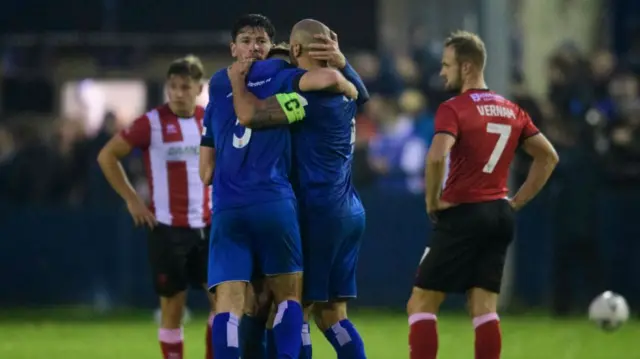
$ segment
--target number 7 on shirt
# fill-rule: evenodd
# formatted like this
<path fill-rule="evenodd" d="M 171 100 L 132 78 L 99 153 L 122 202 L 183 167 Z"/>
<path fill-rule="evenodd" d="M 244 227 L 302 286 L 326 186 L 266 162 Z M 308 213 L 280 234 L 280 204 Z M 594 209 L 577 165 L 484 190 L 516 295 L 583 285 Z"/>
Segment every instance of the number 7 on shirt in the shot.
<path fill-rule="evenodd" d="M 483 172 L 489 174 L 493 172 L 496 165 L 500 159 L 508 142 L 509 137 L 511 133 L 512 126 L 503 124 L 493 123 L 487 123 L 486 132 L 493 134 L 498 134 L 499 136 L 494 148 L 490 156 L 488 161 L 483 168 Z"/>

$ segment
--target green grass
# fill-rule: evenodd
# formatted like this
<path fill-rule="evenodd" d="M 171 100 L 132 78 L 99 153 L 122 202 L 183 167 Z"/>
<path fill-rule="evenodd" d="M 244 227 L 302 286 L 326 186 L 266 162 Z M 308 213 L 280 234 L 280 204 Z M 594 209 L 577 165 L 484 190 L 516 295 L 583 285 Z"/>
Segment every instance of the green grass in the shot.
<path fill-rule="evenodd" d="M 90 318 L 73 310 L 63 314 L 45 315 L 40 312 L 0 312 L 0 359 L 78 359 L 82 358 L 101 359 L 159 359 L 160 355 L 156 337 L 156 328 L 151 319 L 151 313 L 138 313 L 99 318 Z M 599 330 L 585 319 L 555 320 L 538 316 L 504 316 L 502 321 L 503 335 L 503 359 L 640 359 L 640 322 L 632 321 L 615 333 L 606 333 Z M 354 314 L 353 320 L 360 331 L 365 342 L 369 359 L 397 359 L 408 358 L 406 317 L 402 314 L 368 311 Z M 439 359 L 473 359 L 473 331 L 469 320 L 462 315 L 443 313 L 439 320 L 440 348 Z M 186 327 L 186 359 L 203 359 L 204 329 L 205 317 L 196 316 Z M 314 349 L 314 359 L 336 358 L 334 352 L 316 329 L 313 333 Z"/>

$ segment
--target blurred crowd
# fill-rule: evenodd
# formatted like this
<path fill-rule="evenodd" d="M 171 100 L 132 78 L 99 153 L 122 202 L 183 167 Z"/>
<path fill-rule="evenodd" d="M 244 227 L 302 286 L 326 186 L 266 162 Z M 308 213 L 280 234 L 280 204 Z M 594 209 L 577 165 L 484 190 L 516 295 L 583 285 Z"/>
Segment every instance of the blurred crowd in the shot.
<path fill-rule="evenodd" d="M 515 67 L 512 72 L 512 87 L 508 95 L 530 114 L 534 121 L 558 148 L 562 161 L 555 177 L 559 187 L 570 187 L 576 198 L 582 198 L 581 193 L 588 193 L 600 180 L 614 186 L 628 186 L 640 178 L 640 104 L 638 74 L 627 64 L 605 50 L 585 55 L 570 44 L 564 44 L 547 61 L 548 92 L 545 98 L 534 98 L 528 92 L 526 79 Z M 441 45 L 415 34 L 411 52 L 400 56 L 391 52 L 352 54 L 349 59 L 362 76 L 372 95 L 371 100 L 358 116 L 354 180 L 358 188 L 377 187 L 385 190 L 421 194 L 424 190 L 424 158 L 434 131 L 434 113 L 440 103 L 453 95 L 444 92 L 439 75 Z M 62 119 L 58 121 L 0 122 L 0 197 L 18 203 L 65 203 L 75 205 L 110 203 L 119 201 L 106 185 L 95 164 L 96 153 L 123 122 L 113 113 L 107 113 L 100 131 L 88 131 L 79 119 Z M 127 167 L 142 188 L 140 161 L 134 157 Z M 517 179 L 521 181 L 527 170 L 527 159 L 522 155 L 516 167 Z"/>
<path fill-rule="evenodd" d="M 511 87 L 506 95 L 528 112 L 535 123 L 555 145 L 562 160 L 541 196 L 543 212 L 550 220 L 551 254 L 541 266 L 552 268 L 552 308 L 556 314 L 567 314 L 578 297 L 591 298 L 606 289 L 616 289 L 625 294 L 631 303 L 640 303 L 640 282 L 634 279 L 640 276 L 640 264 L 637 260 L 640 249 L 640 227 L 635 225 L 640 208 L 640 111 L 640 50 L 632 51 L 627 59 L 618 58 L 606 49 L 584 54 L 570 43 L 564 43 L 546 60 L 547 91 L 543 97 L 535 97 L 529 92 L 526 78 L 516 66 L 510 70 Z M 349 60 L 362 76 L 372 96 L 357 118 L 353 181 L 361 191 L 422 195 L 424 191 L 424 159 L 434 132 L 434 114 L 440 103 L 454 95 L 444 92 L 439 73 L 442 44 L 428 39 L 416 31 L 411 52 L 401 54 L 397 51 L 348 53 Z M 87 117 L 97 118 L 95 111 L 87 108 L 78 115 L 53 120 L 48 116 L 14 120 L 0 116 L 0 203 L 43 206 L 60 205 L 84 208 L 122 207 L 122 202 L 109 186 L 95 161 L 99 150 L 117 131 L 131 121 L 113 108 L 103 108 L 102 124 L 96 127 Z M 123 163 L 134 186 L 142 196 L 148 195 L 141 156 L 135 153 Z M 527 156 L 519 154 L 513 170 L 513 184 L 517 185 L 525 179 L 529 164 Z M 615 212 L 604 225 L 602 203 L 597 199 L 605 191 L 614 194 L 606 211 Z M 608 254 L 603 252 L 599 237 L 608 240 L 616 252 L 607 261 Z M 585 285 L 581 294 L 575 280 L 578 276 Z M 546 239 L 535 238 L 543 247 Z M 151 100 L 147 107 L 158 105 Z M 78 107 L 89 107 L 86 101 Z"/>
<path fill-rule="evenodd" d="M 512 72 L 512 87 L 507 95 L 529 113 L 533 120 L 558 148 L 562 159 L 556 178 L 561 184 L 567 177 L 569 183 L 580 182 L 586 187 L 598 180 L 614 186 L 629 185 L 640 179 L 640 139 L 638 131 L 640 123 L 640 103 L 638 73 L 605 49 L 591 54 L 584 54 L 570 44 L 564 44 L 547 61 L 548 90 L 544 98 L 536 99 L 528 91 L 525 77 L 515 68 Z M 357 181 L 361 186 L 374 185 L 383 187 L 387 190 L 400 190 L 418 193 L 423 192 L 424 157 L 433 133 L 434 113 L 440 103 L 453 95 L 443 92 L 439 75 L 440 46 L 416 47 L 410 55 L 400 56 L 361 54 L 353 60 L 374 95 L 371 101 L 360 116 L 358 123 L 359 148 Z M 517 169 L 516 183 L 522 181 L 528 168 L 526 157 L 521 156 Z"/>
<path fill-rule="evenodd" d="M 17 122 L 0 123 L 0 200 L 16 204 L 42 205 L 61 204 L 77 207 L 118 205 L 120 201 L 101 174 L 96 161 L 97 155 L 102 147 L 119 129 L 119 122 L 114 113 L 106 113 L 101 127 L 96 131 L 89 132 L 85 130 L 84 122 L 78 119 L 61 119 L 54 121 L 34 119 L 30 122 L 21 121 Z M 135 184 L 144 185 L 142 165 L 139 159 L 134 158 L 125 162 L 125 167 L 134 174 Z"/>

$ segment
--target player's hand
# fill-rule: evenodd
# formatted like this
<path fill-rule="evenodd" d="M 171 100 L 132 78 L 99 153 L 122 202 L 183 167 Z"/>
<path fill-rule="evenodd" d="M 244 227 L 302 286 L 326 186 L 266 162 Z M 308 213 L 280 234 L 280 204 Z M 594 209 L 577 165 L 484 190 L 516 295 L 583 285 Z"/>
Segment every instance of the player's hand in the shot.
<path fill-rule="evenodd" d="M 245 79 L 255 59 L 246 59 L 244 60 L 239 60 L 234 62 L 228 69 L 228 75 L 231 79 L 238 78 Z"/>
<path fill-rule="evenodd" d="M 440 200 L 439 199 L 436 203 L 430 204 L 428 200 L 427 203 L 427 212 L 429 217 L 433 223 L 436 223 L 438 219 L 437 216 L 438 213 L 444 210 L 451 208 L 455 206 L 455 204 Z"/>
<path fill-rule="evenodd" d="M 308 45 L 309 50 L 309 56 L 314 59 L 327 61 L 328 65 L 338 69 L 343 69 L 346 65 L 346 58 L 339 48 L 338 37 L 335 32 L 331 31 L 331 35 L 330 37 L 323 34 L 317 34 L 314 36 L 317 40 L 321 40 L 321 43 L 313 43 Z"/>
<path fill-rule="evenodd" d="M 357 100 L 359 94 L 356 87 L 350 82 L 345 80 L 346 82 L 345 86 L 344 87 L 344 92 L 345 96 L 353 100 Z"/>
<path fill-rule="evenodd" d="M 157 221 L 154 215 L 139 197 L 135 199 L 127 202 L 127 208 L 133 219 L 136 226 L 148 226 L 151 230 L 157 225 Z"/>
<path fill-rule="evenodd" d="M 521 205 L 516 202 L 511 198 L 512 199 L 508 199 L 508 202 L 511 207 L 514 211 L 517 211 L 521 209 L 522 207 L 522 205 Z"/>

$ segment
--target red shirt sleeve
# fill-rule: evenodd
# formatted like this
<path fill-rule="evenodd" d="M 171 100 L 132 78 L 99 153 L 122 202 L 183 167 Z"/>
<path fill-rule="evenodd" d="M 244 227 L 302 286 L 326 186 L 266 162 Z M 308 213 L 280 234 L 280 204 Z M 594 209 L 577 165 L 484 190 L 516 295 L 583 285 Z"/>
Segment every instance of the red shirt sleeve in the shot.
<path fill-rule="evenodd" d="M 439 107 L 435 115 L 435 133 L 447 133 L 457 138 L 459 131 L 458 117 L 454 109 L 453 110 L 450 106 L 446 104 L 439 105 Z"/>
<path fill-rule="evenodd" d="M 146 149 L 150 146 L 151 131 L 150 124 L 149 120 L 145 114 L 136 119 L 129 127 L 122 130 L 120 134 L 132 147 L 140 149 Z"/>
<path fill-rule="evenodd" d="M 530 117 L 527 113 L 523 111 L 522 113 L 524 117 L 524 124 L 520 140 L 523 141 L 530 137 L 531 137 L 539 133 L 540 133 L 539 129 L 537 128 Z"/>

